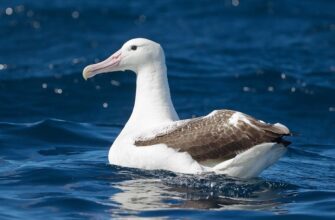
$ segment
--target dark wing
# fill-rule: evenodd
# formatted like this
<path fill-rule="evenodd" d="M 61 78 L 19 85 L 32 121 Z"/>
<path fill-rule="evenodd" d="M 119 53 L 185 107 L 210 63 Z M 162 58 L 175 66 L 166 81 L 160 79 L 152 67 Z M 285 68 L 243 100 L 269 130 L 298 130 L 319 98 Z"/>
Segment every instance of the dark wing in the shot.
<path fill-rule="evenodd" d="M 281 142 L 283 136 L 290 134 L 289 130 L 284 126 L 280 124 L 268 124 L 242 113 L 230 110 L 217 110 L 206 116 L 177 122 L 171 126 L 162 129 L 162 132 L 150 137 L 140 137 L 135 140 L 135 146 L 146 146 L 163 143 L 172 148 L 177 149 L 182 152 L 188 152 L 196 161 L 215 160 L 219 159 L 224 160 L 235 157 L 238 153 L 246 150 L 258 144 L 270 142 Z"/>

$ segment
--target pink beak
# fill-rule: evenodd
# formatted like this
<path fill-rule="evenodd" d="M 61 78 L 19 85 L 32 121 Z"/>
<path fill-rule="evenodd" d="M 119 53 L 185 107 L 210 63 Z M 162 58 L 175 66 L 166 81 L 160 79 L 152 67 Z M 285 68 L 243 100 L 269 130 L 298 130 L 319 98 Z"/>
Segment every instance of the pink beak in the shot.
<path fill-rule="evenodd" d="M 105 60 L 101 62 L 95 64 L 91 64 L 91 65 L 85 67 L 83 71 L 83 78 L 86 80 L 100 73 L 110 72 L 117 71 L 118 69 L 119 64 L 121 60 L 121 51 L 119 50 Z"/>

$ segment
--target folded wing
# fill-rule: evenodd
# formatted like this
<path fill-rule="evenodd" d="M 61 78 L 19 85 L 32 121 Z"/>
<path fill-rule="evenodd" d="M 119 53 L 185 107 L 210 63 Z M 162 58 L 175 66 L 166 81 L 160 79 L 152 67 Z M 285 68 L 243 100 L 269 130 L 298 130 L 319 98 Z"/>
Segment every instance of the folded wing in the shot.
<path fill-rule="evenodd" d="M 248 115 L 238 112 L 230 110 L 217 110 L 206 116 L 174 122 L 174 123 L 161 129 L 161 131 L 151 135 L 138 137 L 135 141 L 135 145 L 139 147 L 163 143 L 170 147 L 178 150 L 182 152 L 187 152 L 196 160 L 200 162 L 208 160 L 226 160 L 234 157 L 239 153 L 261 143 L 274 142 L 282 143 L 287 146 L 289 142 L 283 140 L 282 137 L 290 134 L 288 128 L 280 124 L 268 124 L 258 120 Z"/>

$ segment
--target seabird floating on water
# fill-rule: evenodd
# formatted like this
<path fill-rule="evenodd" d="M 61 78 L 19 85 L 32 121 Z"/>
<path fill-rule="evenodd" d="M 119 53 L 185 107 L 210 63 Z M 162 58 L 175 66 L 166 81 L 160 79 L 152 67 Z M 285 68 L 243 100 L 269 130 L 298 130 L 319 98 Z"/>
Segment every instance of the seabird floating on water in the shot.
<path fill-rule="evenodd" d="M 160 45 L 148 39 L 138 38 L 130 40 L 123 45 L 121 49 L 105 60 L 99 63 L 87 66 L 83 71 L 83 77 L 87 79 L 100 73 L 130 70 L 136 73 L 137 77 L 136 84 L 136 93 L 135 104 L 130 118 L 110 149 L 108 158 L 110 163 L 116 165 L 146 169 L 163 169 L 183 173 L 193 173 L 214 172 L 242 178 L 248 178 L 257 176 L 265 169 L 275 163 L 284 153 L 289 143 L 281 138 L 291 133 L 283 124 L 269 124 L 237 111 L 227 110 L 216 110 L 206 116 L 184 120 L 180 120 L 171 101 L 166 69 L 164 52 Z"/>

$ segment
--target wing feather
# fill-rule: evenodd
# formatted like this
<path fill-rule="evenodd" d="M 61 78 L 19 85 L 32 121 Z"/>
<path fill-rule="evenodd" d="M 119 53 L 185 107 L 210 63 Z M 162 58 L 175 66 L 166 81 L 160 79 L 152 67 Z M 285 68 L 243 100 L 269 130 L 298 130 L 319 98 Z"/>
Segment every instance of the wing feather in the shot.
<path fill-rule="evenodd" d="M 244 151 L 258 144 L 269 142 L 279 142 L 284 135 L 291 135 L 289 131 L 284 125 L 278 124 L 268 124 L 258 120 L 248 115 L 238 112 L 230 110 L 216 110 L 207 116 L 175 122 L 175 124 L 163 129 L 165 132 L 158 133 L 153 136 L 138 137 L 135 141 L 135 146 L 148 146 L 163 143 L 170 147 L 183 152 L 188 152 L 195 160 L 200 161 L 218 159 L 223 160 L 235 157 L 239 152 Z"/>

